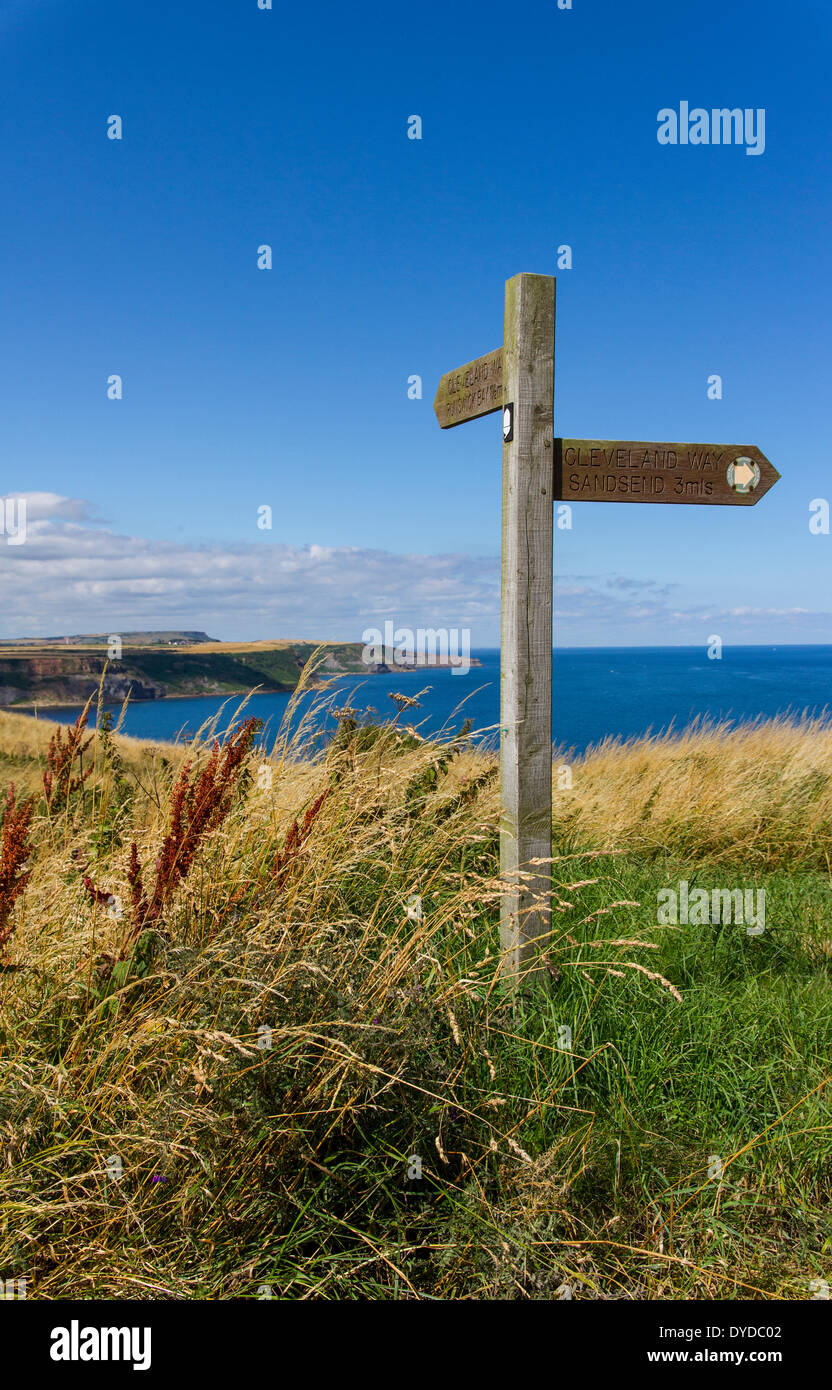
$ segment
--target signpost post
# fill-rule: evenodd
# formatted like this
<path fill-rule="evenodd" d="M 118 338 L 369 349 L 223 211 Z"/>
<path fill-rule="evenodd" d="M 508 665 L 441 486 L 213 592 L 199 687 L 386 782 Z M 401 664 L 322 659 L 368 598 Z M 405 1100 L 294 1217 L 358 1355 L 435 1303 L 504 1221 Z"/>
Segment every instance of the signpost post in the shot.
<path fill-rule="evenodd" d="M 534 963 L 537 939 L 550 930 L 552 791 L 552 649 L 553 501 L 642 502 L 751 506 L 776 483 L 780 475 L 756 446 L 563 439 L 553 436 L 555 277 L 521 274 L 505 282 L 504 346 L 441 377 L 433 407 L 442 429 L 502 410 L 503 447 L 501 631 L 501 785 L 500 868 L 507 885 L 501 904 L 501 945 L 505 970 L 515 977 Z"/>

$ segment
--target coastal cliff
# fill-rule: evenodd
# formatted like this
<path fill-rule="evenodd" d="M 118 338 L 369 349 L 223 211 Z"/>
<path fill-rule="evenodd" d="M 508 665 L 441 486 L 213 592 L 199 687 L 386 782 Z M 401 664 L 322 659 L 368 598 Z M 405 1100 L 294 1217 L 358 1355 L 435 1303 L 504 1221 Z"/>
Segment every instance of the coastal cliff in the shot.
<path fill-rule="evenodd" d="M 126 634 L 119 659 L 108 656 L 107 638 L 99 637 L 45 640 L 39 646 L 29 640 L 0 646 L 0 708 L 77 704 L 98 691 L 103 675 L 103 699 L 108 702 L 157 700 L 168 697 L 245 693 L 256 687 L 267 692 L 295 690 L 306 663 L 321 644 L 310 642 L 219 643 L 198 634 L 164 634 L 165 642 L 150 634 Z M 389 668 L 363 663 L 361 643 L 327 643 L 320 654 L 313 683 L 339 675 L 369 675 Z M 448 664 L 439 657 L 424 663 L 432 667 Z"/>

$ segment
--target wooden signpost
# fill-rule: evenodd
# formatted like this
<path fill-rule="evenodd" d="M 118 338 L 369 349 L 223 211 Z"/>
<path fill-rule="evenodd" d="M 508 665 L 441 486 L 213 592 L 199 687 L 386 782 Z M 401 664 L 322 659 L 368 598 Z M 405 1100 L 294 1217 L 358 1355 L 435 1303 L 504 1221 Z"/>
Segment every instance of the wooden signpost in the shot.
<path fill-rule="evenodd" d="M 641 502 L 753 506 L 781 476 L 756 446 L 562 439 L 553 435 L 555 278 L 521 273 L 505 283 L 504 346 L 442 376 L 433 406 L 441 428 L 449 428 L 498 410 L 502 411 L 503 455 L 501 627 L 501 805 L 500 846 L 501 874 L 511 885 L 501 901 L 501 944 L 505 969 L 515 976 L 533 963 L 537 939 L 550 931 L 552 832 L 552 680 L 553 502 Z"/>

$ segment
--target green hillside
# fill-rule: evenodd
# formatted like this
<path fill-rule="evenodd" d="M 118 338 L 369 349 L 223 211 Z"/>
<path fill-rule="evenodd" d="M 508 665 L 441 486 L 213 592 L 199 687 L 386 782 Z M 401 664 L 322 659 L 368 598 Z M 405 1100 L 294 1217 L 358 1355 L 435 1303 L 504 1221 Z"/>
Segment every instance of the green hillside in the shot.
<path fill-rule="evenodd" d="M 129 694 L 134 701 L 174 696 L 246 693 L 256 686 L 267 691 L 292 691 L 296 686 L 304 666 L 316 648 L 316 643 L 224 644 L 208 643 L 190 647 L 163 647 L 155 645 L 124 645 L 121 660 L 109 660 L 104 651 L 58 648 L 5 652 L 0 657 L 0 707 L 79 703 L 98 689 L 104 671 L 104 699 L 120 700 Z M 328 644 L 321 658 L 321 676 L 366 672 L 359 643 Z"/>

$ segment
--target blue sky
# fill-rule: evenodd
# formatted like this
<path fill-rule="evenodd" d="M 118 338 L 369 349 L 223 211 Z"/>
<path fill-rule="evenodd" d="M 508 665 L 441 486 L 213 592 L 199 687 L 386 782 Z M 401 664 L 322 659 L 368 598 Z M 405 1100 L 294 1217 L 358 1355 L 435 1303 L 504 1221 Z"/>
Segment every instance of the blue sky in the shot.
<path fill-rule="evenodd" d="M 84 0 L 5 0 L 0 19 L 2 141 L 0 494 L 29 496 L 27 543 L 0 546 L 0 636 L 157 627 L 203 628 L 219 638 L 320 637 L 359 640 L 367 625 L 470 626 L 475 647 L 498 641 L 500 452 L 498 415 L 443 433 L 431 410 L 439 374 L 501 343 L 504 280 L 521 270 L 558 275 L 555 434 L 576 437 L 744 442 L 762 447 L 783 478 L 754 509 L 582 504 L 556 539 L 556 636 L 563 645 L 704 643 L 712 632 L 729 642 L 832 642 L 832 536 L 809 533 L 809 501 L 830 497 L 829 69 L 832 16 L 826 3 L 627 4 L 620 0 L 531 3 L 509 10 L 488 2 L 257 7 L 257 0 L 185 0 L 169 6 Z M 766 151 L 750 157 L 742 146 L 660 146 L 658 110 L 692 106 L 766 109 Z M 273 246 L 273 270 L 257 270 L 257 246 Z M 558 245 L 572 246 L 573 269 L 556 270 Z M 106 399 L 110 374 L 123 376 L 123 400 Z M 123 140 L 107 139 L 109 115 L 123 117 Z M 722 375 L 723 399 L 707 399 L 707 378 Z M 272 530 L 257 529 L 258 506 L 272 506 Z M 407 139 L 409 115 L 422 116 L 422 140 Z M 423 377 L 423 399 L 407 398 L 410 375 Z"/>

